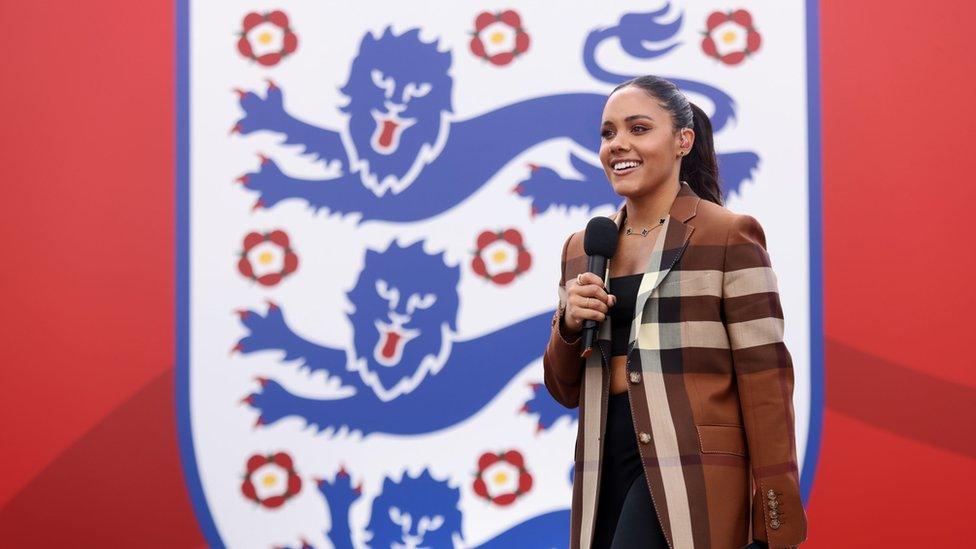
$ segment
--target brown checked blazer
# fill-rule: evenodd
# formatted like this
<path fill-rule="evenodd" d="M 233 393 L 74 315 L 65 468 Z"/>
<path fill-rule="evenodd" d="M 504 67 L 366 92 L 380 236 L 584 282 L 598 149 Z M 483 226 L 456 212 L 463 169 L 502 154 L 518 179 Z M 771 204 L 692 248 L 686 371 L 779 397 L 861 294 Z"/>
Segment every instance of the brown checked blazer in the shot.
<path fill-rule="evenodd" d="M 757 221 L 700 198 L 684 182 L 659 233 L 639 289 L 628 349 L 629 394 L 645 476 L 664 533 L 671 548 L 741 548 L 755 538 L 775 547 L 796 546 L 806 539 L 806 518 L 800 497 L 794 431 L 792 360 L 783 342 L 784 322 L 776 282 L 765 247 L 764 233 Z M 564 245 L 559 290 L 560 301 L 544 358 L 545 384 L 554 398 L 566 407 L 580 407 L 571 524 L 571 548 L 591 547 L 599 491 L 603 437 L 609 392 L 610 320 L 601 323 L 596 350 L 582 363 L 579 339 L 567 342 L 559 328 L 569 284 L 586 268 L 582 231 L 572 235 Z M 622 208 L 613 218 L 619 228 L 626 213 Z"/>

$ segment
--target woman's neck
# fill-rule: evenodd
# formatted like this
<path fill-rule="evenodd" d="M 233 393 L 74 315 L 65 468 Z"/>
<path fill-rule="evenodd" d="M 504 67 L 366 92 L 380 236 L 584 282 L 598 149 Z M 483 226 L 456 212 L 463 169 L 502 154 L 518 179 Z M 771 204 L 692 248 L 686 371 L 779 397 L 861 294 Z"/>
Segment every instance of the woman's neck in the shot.
<path fill-rule="evenodd" d="M 627 224 L 633 227 L 650 227 L 659 223 L 660 219 L 667 217 L 671 207 L 680 189 L 680 183 L 676 179 L 663 185 L 653 192 L 637 197 L 630 197 L 626 199 Z"/>

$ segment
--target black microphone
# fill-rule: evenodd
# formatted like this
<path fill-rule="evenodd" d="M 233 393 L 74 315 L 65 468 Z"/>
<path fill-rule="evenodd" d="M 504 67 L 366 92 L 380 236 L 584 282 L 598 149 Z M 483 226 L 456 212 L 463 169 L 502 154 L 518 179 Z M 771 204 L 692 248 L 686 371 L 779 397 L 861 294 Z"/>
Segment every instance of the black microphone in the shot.
<path fill-rule="evenodd" d="M 584 235 L 584 250 L 588 258 L 587 271 L 596 274 L 602 281 L 605 274 L 608 260 L 614 255 L 618 242 L 618 227 L 609 217 L 594 217 L 588 223 Z M 590 355 L 597 335 L 597 322 L 588 318 L 582 325 L 583 333 L 583 340 L 581 357 L 585 358 Z"/>

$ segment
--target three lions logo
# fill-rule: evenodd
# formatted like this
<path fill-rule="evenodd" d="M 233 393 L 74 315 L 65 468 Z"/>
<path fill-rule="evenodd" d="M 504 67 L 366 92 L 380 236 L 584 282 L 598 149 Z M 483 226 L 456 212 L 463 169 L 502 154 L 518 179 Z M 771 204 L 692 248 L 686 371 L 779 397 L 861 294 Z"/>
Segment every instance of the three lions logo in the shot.
<path fill-rule="evenodd" d="M 567 179 L 550 166 L 535 163 L 514 189 L 534 215 L 561 208 L 615 206 L 622 200 L 608 186 L 602 167 L 594 163 L 600 143 L 599 120 L 606 93 L 563 93 L 532 97 L 466 117 L 455 114 L 452 52 L 436 39 L 422 37 L 418 28 L 399 32 L 389 28 L 362 35 L 346 81 L 336 83 L 345 100 L 336 107 L 343 117 L 338 127 L 326 128 L 306 121 L 312 116 L 285 109 L 285 89 L 271 82 L 264 92 L 239 91 L 240 118 L 233 128 L 239 134 L 274 133 L 287 145 L 299 145 L 297 154 L 329 163 L 330 179 L 312 180 L 289 175 L 274 158 L 262 157 L 259 168 L 240 177 L 245 189 L 257 197 L 256 207 L 272 208 L 284 201 L 301 201 L 315 210 L 358 217 L 358 222 L 412 223 L 433 218 L 464 202 L 531 147 L 554 140 L 564 141 L 575 176 Z M 299 418 L 326 437 L 341 431 L 395 435 L 426 435 L 457 425 L 483 410 L 546 346 L 553 310 L 515 321 L 493 332 L 467 339 L 459 337 L 460 269 L 420 241 L 367 250 L 357 280 L 347 291 L 349 339 L 332 346 L 315 341 L 315 327 L 296 333 L 287 320 L 287 307 L 270 304 L 267 309 L 240 311 L 241 337 L 234 349 L 243 354 L 263 353 L 300 366 L 310 379 L 291 387 L 277 379 L 259 378 L 260 387 L 243 400 L 256 414 L 256 427 L 263 428 L 286 418 Z M 329 513 L 327 537 L 335 548 L 353 547 L 353 534 L 368 546 L 413 548 L 466 546 L 459 489 L 425 470 L 415 476 L 405 473 L 397 480 L 382 475 L 368 496 L 352 486 L 349 474 L 341 470 L 333 480 L 316 481 Z M 654 60 L 678 48 L 682 17 L 673 18 L 669 6 L 655 12 L 624 14 L 616 25 L 590 31 L 582 48 L 582 66 L 599 86 L 614 85 L 633 76 L 608 71 L 595 55 L 601 46 L 618 47 L 631 59 Z M 567 547 L 569 514 L 568 508 L 529 518 L 477 546 L 486 549 L 521 546 Z M 736 117 L 735 101 L 721 89 L 704 82 L 668 77 L 683 90 L 704 98 L 717 134 Z M 751 151 L 718 153 L 725 193 L 736 193 L 756 169 L 760 158 Z M 538 415 L 538 430 L 548 429 L 563 418 L 577 419 L 577 411 L 561 408 L 538 383 L 521 411 Z M 315 373 L 325 373 L 327 386 L 339 388 L 328 397 L 313 397 Z M 349 510 L 356 502 L 370 517 L 352 524 Z"/>

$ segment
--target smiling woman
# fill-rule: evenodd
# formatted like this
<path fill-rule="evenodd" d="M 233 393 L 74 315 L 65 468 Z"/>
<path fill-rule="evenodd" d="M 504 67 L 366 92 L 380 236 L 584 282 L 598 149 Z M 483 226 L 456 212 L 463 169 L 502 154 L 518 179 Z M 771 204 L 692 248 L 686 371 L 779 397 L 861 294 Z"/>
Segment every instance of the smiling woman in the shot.
<path fill-rule="evenodd" d="M 667 80 L 647 75 L 621 84 L 610 95 L 603 110 L 599 156 L 610 185 L 626 204 L 612 217 L 622 235 L 604 278 L 587 272 L 582 230 L 570 236 L 563 248 L 559 303 L 544 361 L 546 387 L 556 400 L 568 407 L 580 407 L 572 512 L 572 548 L 691 547 L 740 548 L 746 545 L 781 547 L 797 545 L 806 538 L 806 519 L 800 496 L 794 429 L 792 360 L 783 342 L 783 313 L 761 226 L 752 218 L 723 208 L 709 118 Z M 585 319 L 603 322 L 597 344 L 600 351 L 581 361 L 579 332 Z"/>
<path fill-rule="evenodd" d="M 675 86 L 666 80 L 653 77 L 642 77 L 620 85 L 612 92 L 605 109 L 601 132 L 600 159 L 616 194 L 626 197 L 651 195 L 676 176 L 671 189 L 676 190 L 676 181 L 686 181 L 698 195 L 713 202 L 721 204 L 711 126 L 706 114 L 685 98 Z"/>

